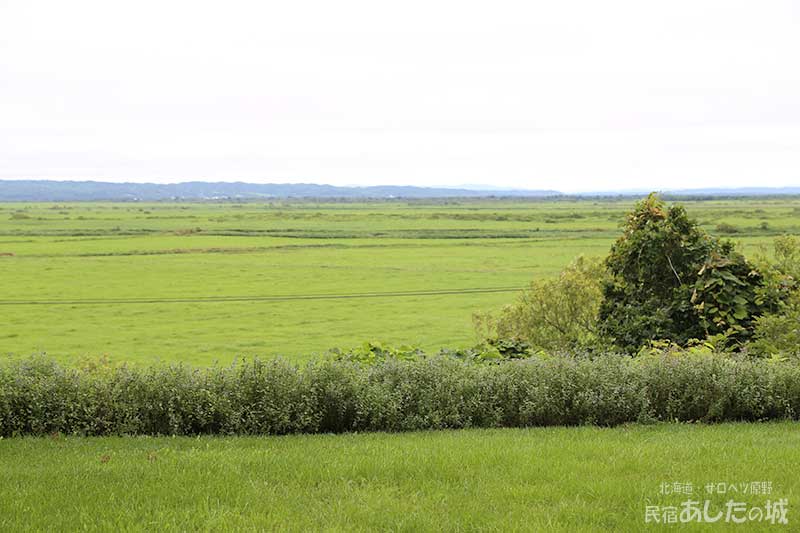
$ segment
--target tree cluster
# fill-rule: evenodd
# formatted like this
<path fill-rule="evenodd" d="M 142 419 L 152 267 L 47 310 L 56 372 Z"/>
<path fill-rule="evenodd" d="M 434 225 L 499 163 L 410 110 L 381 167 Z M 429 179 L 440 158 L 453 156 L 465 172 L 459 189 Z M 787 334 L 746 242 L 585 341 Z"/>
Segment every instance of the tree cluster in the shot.
<path fill-rule="evenodd" d="M 710 341 L 733 350 L 750 350 L 757 353 L 798 351 L 800 308 L 797 280 L 800 273 L 800 244 L 795 237 L 781 237 L 776 241 L 774 257 L 763 255 L 755 262 L 750 261 L 729 241 L 709 235 L 678 205 L 667 205 L 654 193 L 638 203 L 626 219 L 622 233 L 603 262 L 579 258 L 556 279 L 533 282 L 514 304 L 508 306 L 497 316 L 483 315 L 478 318 L 485 338 L 493 343 L 513 341 L 539 350 L 611 350 L 634 354 L 658 341 L 683 346 Z"/>

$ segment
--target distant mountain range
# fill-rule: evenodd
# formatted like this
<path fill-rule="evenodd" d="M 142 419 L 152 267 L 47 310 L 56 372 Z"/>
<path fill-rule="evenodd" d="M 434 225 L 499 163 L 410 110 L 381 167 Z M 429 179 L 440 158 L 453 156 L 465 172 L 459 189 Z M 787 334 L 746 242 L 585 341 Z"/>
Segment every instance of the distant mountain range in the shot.
<path fill-rule="evenodd" d="M 16 180 L 0 180 L 0 201 L 129 201 L 255 199 L 315 198 L 326 199 L 338 198 L 349 199 L 386 199 L 399 198 L 418 199 L 423 198 L 534 197 L 539 198 L 561 196 L 640 196 L 650 191 L 603 191 L 571 194 L 567 195 L 556 190 L 528 190 L 492 188 L 445 188 L 402 186 L 384 186 L 350 187 L 315 184 L 256 184 L 240 182 L 203 182 L 199 181 L 170 184 L 136 183 L 117 183 L 92 181 Z M 800 187 L 767 188 L 761 187 L 725 189 L 719 188 L 669 190 L 664 193 L 673 196 L 747 196 L 770 195 L 800 195 Z"/>
<path fill-rule="evenodd" d="M 558 196 L 560 192 L 553 190 L 479 190 L 464 188 L 436 188 L 405 186 L 387 186 L 347 187 L 317 184 L 257 184 L 238 182 L 188 182 L 172 184 L 132 183 L 117 183 L 89 181 L 14 180 L 0 182 L 0 201 L 67 201 L 120 200 L 137 201 L 180 200 L 317 198 L 351 198 L 355 199 L 426 198 L 504 196 L 529 197 Z"/>

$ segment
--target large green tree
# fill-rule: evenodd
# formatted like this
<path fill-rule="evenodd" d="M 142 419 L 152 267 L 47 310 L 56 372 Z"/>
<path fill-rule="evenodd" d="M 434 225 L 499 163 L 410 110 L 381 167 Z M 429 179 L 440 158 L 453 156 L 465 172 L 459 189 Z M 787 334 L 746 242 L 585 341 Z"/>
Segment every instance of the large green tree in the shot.
<path fill-rule="evenodd" d="M 752 332 L 752 320 L 762 312 L 758 294 L 763 278 L 731 244 L 708 235 L 687 214 L 682 206 L 668 206 L 654 193 L 636 205 L 627 218 L 622 236 L 616 241 L 606 261 L 609 277 L 603 287 L 603 299 L 599 310 L 600 333 L 609 338 L 613 344 L 625 351 L 634 352 L 652 340 L 668 340 L 680 344 L 718 334 L 725 334 L 735 341 L 744 341 Z"/>

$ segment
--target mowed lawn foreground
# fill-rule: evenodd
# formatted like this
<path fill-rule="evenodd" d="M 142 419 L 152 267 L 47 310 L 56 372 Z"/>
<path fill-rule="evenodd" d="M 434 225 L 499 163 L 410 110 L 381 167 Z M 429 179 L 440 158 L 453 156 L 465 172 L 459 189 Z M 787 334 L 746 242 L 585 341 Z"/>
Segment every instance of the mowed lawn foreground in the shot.
<path fill-rule="evenodd" d="M 691 530 L 796 531 L 800 520 L 795 510 L 800 484 L 795 471 L 800 459 L 800 427 L 793 423 L 628 426 L 609 429 L 592 427 L 446 431 L 398 434 L 357 434 L 273 437 L 183 438 L 25 438 L 0 440 L 0 530 L 186 531 L 191 530 L 364 530 L 441 531 L 446 530 L 607 531 L 668 530 L 682 526 L 644 523 L 647 505 L 678 506 L 689 498 L 702 502 L 709 498 L 717 511 L 731 498 L 751 506 L 763 506 L 766 500 L 788 499 L 788 526 L 749 522 L 740 526 L 729 523 L 691 524 Z M 770 482 L 771 495 L 706 494 L 706 484 L 748 484 L 754 482 Z M 693 495 L 661 494 L 662 484 L 692 483 Z"/>

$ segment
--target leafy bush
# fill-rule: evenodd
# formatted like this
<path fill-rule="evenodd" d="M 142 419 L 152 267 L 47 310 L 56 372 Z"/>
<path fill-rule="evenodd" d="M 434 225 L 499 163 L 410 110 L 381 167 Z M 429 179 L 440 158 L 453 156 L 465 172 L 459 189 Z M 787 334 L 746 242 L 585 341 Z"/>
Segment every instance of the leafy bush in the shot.
<path fill-rule="evenodd" d="M 616 355 L 580 356 L 538 356 L 488 365 L 443 355 L 406 360 L 390 357 L 368 364 L 340 359 L 327 359 L 299 367 L 280 360 L 243 362 L 226 367 L 195 369 L 180 365 L 135 369 L 124 367 L 66 368 L 42 356 L 0 365 L 0 436 L 41 435 L 56 433 L 87 435 L 134 434 L 140 435 L 271 434 L 362 431 L 393 431 L 477 427 L 514 427 L 587 424 L 614 425 L 631 422 L 800 419 L 800 361 L 727 357 L 702 348 L 688 352 L 652 351 L 633 359 Z"/>
<path fill-rule="evenodd" d="M 599 339 L 597 333 L 597 317 L 602 295 L 601 288 L 605 275 L 602 261 L 580 256 L 554 279 L 533 281 L 527 290 L 522 292 L 515 303 L 507 306 L 496 316 L 489 314 L 475 315 L 476 326 L 484 338 L 504 353 L 523 352 L 529 349 L 540 350 L 569 350 L 597 346 Z"/>
<path fill-rule="evenodd" d="M 743 255 L 733 250 L 733 245 L 728 242 L 721 242 L 710 254 L 698 272 L 690 300 L 705 337 L 723 334 L 741 344 L 751 337 L 755 318 L 767 310 L 768 302 L 762 299 L 764 281 L 762 274 L 747 261 Z"/>
<path fill-rule="evenodd" d="M 756 259 L 759 270 L 763 273 L 765 280 L 762 299 L 772 301 L 775 305 L 772 311 L 776 310 L 794 293 L 800 289 L 800 237 L 785 235 L 774 239 L 771 253 L 763 246 Z"/>
<path fill-rule="evenodd" d="M 722 223 L 716 224 L 715 230 L 716 232 L 726 234 L 734 234 L 739 232 L 737 227 L 728 223 Z"/>
<path fill-rule="evenodd" d="M 765 282 L 759 297 L 769 306 L 769 312 L 755 319 L 754 340 L 749 347 L 752 352 L 761 355 L 788 354 L 800 355 L 800 238 L 788 235 L 775 238 L 773 245 L 773 253 L 769 256 L 764 249 L 758 258 L 759 268 L 764 274 Z"/>
<path fill-rule="evenodd" d="M 795 296 L 787 304 L 779 314 L 769 314 L 757 318 L 755 322 L 754 340 L 749 347 L 754 353 L 762 355 L 771 355 L 780 354 L 800 356 L 800 297 Z"/>
<path fill-rule="evenodd" d="M 723 334 L 738 342 L 744 342 L 752 334 L 753 320 L 765 311 L 759 291 L 763 283 L 762 275 L 728 242 L 721 241 L 708 235 L 689 217 L 681 206 L 665 206 L 656 194 L 651 194 L 628 215 L 623 234 L 613 246 L 606 262 L 610 277 L 603 287 L 603 297 L 599 312 L 600 332 L 622 350 L 632 354 L 652 340 L 667 339 L 685 346 L 690 340 Z"/>
<path fill-rule="evenodd" d="M 372 364 L 389 358 L 407 360 L 411 360 L 418 359 L 423 353 L 420 348 L 406 345 L 398 347 L 383 344 L 379 342 L 365 342 L 359 347 L 343 350 L 336 348 L 329 351 L 329 355 L 333 356 L 334 359 L 350 361 L 365 364 Z"/>

